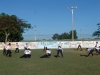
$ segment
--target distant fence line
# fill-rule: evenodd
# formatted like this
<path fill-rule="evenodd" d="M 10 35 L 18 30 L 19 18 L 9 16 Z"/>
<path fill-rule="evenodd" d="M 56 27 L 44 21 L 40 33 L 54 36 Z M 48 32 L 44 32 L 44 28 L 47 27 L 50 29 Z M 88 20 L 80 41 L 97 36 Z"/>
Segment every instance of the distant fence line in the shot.
<path fill-rule="evenodd" d="M 43 49 L 44 47 L 45 46 L 49 48 L 50 49 L 57 49 L 59 45 L 60 46 L 63 48 L 77 48 L 79 43 L 80 44 L 82 44 L 80 45 L 84 48 L 90 47 L 90 48 L 95 46 L 96 42 L 97 41 L 42 41 L 40 42 L 10 42 L 13 50 L 15 49 L 16 45 L 16 43 L 20 44 L 19 45 L 19 49 L 24 49 L 25 44 L 27 43 L 31 49 Z M 3 42 L 0 42 L 0 50 L 4 49 L 3 48 Z M 100 41 L 97 42 L 100 44 Z"/>

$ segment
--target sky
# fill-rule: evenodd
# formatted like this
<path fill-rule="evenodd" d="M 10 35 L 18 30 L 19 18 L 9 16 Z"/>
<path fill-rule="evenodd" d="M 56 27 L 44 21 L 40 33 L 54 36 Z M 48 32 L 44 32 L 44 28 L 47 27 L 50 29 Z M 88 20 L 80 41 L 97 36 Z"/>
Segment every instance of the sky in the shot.
<path fill-rule="evenodd" d="M 28 21 L 33 27 L 36 26 L 36 39 L 52 39 L 53 34 L 57 33 L 60 34 L 64 33 L 65 32 L 70 33 L 68 32 L 72 30 L 72 14 L 71 9 L 68 9 L 68 6 L 72 7 L 73 6 L 77 6 L 76 10 L 75 8 L 74 11 L 74 28 L 77 32 L 78 37 L 81 38 L 92 38 L 92 36 L 93 32 L 97 30 L 98 28 L 97 24 L 100 23 L 100 0 L 0 0 L 0 13 L 4 12 L 5 13 L 11 15 L 15 15 L 24 20 Z M 24 32 L 26 33 L 23 33 L 24 40 L 34 40 L 34 29 L 30 29 L 27 31 Z"/>

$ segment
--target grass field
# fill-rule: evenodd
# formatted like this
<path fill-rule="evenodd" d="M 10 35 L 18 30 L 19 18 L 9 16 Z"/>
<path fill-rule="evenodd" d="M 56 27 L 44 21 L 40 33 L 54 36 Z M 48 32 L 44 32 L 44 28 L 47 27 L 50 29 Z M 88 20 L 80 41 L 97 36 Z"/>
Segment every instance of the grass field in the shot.
<path fill-rule="evenodd" d="M 77 51 L 73 49 L 64 49 L 64 56 L 63 58 L 59 57 L 60 58 L 55 58 L 54 55 L 56 55 L 56 51 L 54 50 L 52 50 L 52 56 L 49 58 L 38 58 L 44 54 L 43 50 L 32 50 L 32 56 L 29 60 L 29 58 L 18 58 L 23 55 L 23 50 L 20 51 L 20 53 L 14 54 L 14 51 L 12 51 L 13 53 L 12 52 L 12 57 L 6 57 L 2 55 L 2 51 L 0 51 L 0 75 L 99 75 L 100 73 L 100 55 L 95 55 L 93 57 L 89 56 L 90 57 L 80 56 L 80 54 L 84 55 L 87 54 L 86 50 L 80 51 L 79 50 Z M 93 53 L 95 54 L 95 52 Z"/>

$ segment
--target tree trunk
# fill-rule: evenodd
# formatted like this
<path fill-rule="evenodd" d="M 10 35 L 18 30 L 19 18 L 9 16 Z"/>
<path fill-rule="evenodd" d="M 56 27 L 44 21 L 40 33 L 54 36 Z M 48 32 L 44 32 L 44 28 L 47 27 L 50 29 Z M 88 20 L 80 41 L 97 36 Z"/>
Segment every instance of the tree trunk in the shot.
<path fill-rule="evenodd" d="M 7 41 L 9 34 L 10 36 L 10 33 L 6 33 L 5 31 L 6 39 L 5 37 L 5 42 L 8 42 L 8 39 Z"/>

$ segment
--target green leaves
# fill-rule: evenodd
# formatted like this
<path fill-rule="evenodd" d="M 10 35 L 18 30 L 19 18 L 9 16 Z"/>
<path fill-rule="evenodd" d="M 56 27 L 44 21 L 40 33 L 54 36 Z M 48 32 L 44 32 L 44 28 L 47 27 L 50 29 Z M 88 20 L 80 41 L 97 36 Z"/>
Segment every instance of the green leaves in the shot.
<path fill-rule="evenodd" d="M 5 35 L 10 34 L 8 37 L 3 35 L 1 35 L 4 36 L 6 39 L 5 40 L 8 40 L 9 39 L 9 41 L 14 41 L 17 40 L 17 41 L 23 40 L 23 36 L 22 36 L 22 33 L 24 33 L 25 30 L 28 30 L 32 28 L 31 24 L 27 23 L 27 21 L 24 21 L 23 19 L 20 19 L 16 15 L 10 15 L 3 13 L 0 14 L 0 31 L 2 31 L 2 34 L 5 34 Z M 11 35 L 13 35 L 13 37 L 11 38 Z M 17 39 L 19 37 L 19 38 L 22 38 L 18 40 L 18 39 Z M 4 40 L 0 40 L 0 41 L 4 41 Z M 15 38 L 16 36 L 17 38 Z M 5 34 L 6 33 L 6 34 Z M 14 38 L 13 37 L 14 37 Z"/>
<path fill-rule="evenodd" d="M 92 36 L 95 36 L 100 37 L 100 23 L 97 24 L 98 28 L 97 31 L 94 32 Z"/>
<path fill-rule="evenodd" d="M 71 31 L 68 33 L 65 32 L 61 34 L 61 35 L 57 33 L 53 35 L 52 39 L 54 40 L 58 40 L 71 39 L 72 37 L 72 31 Z M 74 32 L 74 38 L 77 39 L 78 37 L 77 38 L 77 33 L 75 29 Z"/>

